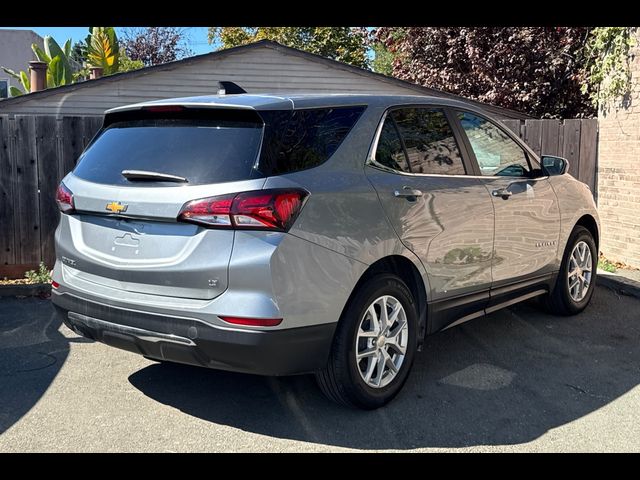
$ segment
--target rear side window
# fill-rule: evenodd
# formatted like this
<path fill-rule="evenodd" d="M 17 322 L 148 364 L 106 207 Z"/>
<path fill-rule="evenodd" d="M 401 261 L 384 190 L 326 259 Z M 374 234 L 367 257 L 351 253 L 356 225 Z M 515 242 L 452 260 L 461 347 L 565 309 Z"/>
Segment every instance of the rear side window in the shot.
<path fill-rule="evenodd" d="M 378 142 L 375 157 L 376 162 L 382 166 L 398 171 L 409 172 L 406 156 L 396 127 L 392 118 L 387 116 L 383 125 Z"/>
<path fill-rule="evenodd" d="M 120 173 L 124 170 L 142 170 L 169 174 L 187 178 L 189 184 L 193 185 L 241 180 L 255 177 L 254 167 L 257 161 L 262 134 L 262 126 L 259 122 L 218 119 L 154 119 L 144 119 L 116 122 L 108 126 L 90 146 L 81 157 L 74 174 L 88 181 L 106 184 L 143 186 L 148 182 L 130 182 Z"/>
<path fill-rule="evenodd" d="M 258 169 L 266 175 L 278 175 L 303 170 L 317 166 L 325 162 L 335 152 L 357 121 L 364 110 L 364 106 L 309 109 L 287 111 L 264 111 L 259 112 L 265 123 L 265 137 Z"/>

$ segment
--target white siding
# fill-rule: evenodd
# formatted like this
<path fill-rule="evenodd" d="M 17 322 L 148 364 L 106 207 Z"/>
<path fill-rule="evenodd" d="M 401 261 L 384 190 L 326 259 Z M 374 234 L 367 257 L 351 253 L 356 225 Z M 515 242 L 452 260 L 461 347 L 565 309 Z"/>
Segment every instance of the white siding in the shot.
<path fill-rule="evenodd" d="M 149 100 L 186 96 L 216 94 L 220 79 L 235 82 L 250 93 L 303 93 L 362 93 L 385 94 L 417 94 L 416 90 L 392 84 L 368 75 L 346 70 L 265 46 L 257 48 L 232 52 L 227 55 L 204 57 L 191 63 L 180 63 L 170 66 L 165 70 L 154 70 L 139 76 L 127 77 L 111 82 L 98 82 L 94 85 L 66 91 L 43 97 L 11 102 L 4 107 L 0 101 L 0 113 L 23 113 L 69 115 L 100 115 L 107 109 L 117 106 Z"/>

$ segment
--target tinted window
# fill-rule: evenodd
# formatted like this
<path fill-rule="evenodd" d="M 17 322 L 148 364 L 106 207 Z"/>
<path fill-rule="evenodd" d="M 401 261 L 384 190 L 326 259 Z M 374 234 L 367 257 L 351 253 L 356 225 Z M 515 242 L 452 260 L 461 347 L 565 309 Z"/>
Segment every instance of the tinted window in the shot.
<path fill-rule="evenodd" d="M 461 155 L 452 130 L 443 111 L 438 109 L 416 108 L 405 108 L 391 111 L 391 115 L 395 122 L 403 139 L 409 163 L 408 170 L 412 173 L 431 174 L 464 175 L 465 171 Z"/>
<path fill-rule="evenodd" d="M 466 133 L 479 165 L 482 175 L 495 176 L 527 176 L 530 170 L 525 152 L 518 144 L 499 128 L 484 118 L 467 112 L 458 112 L 458 117 Z"/>
<path fill-rule="evenodd" d="M 351 107 L 308 109 L 289 111 L 265 111 L 259 112 L 265 123 L 265 138 L 259 166 L 260 171 L 267 175 L 282 174 L 311 168 L 319 165 L 327 160 L 337 149 L 355 124 L 366 107 L 361 106 Z"/>
<path fill-rule="evenodd" d="M 121 175 L 122 170 L 144 170 L 171 174 L 186 177 L 190 185 L 231 181 L 250 178 L 253 174 L 253 168 L 257 160 L 262 133 L 262 125 L 258 122 L 196 119 L 148 119 L 117 122 L 109 125 L 82 155 L 74 173 L 83 179 L 99 183 L 144 186 L 147 182 L 130 182 Z"/>
<path fill-rule="evenodd" d="M 407 161 L 397 129 L 391 116 L 387 116 L 383 125 L 378 141 L 375 157 L 377 163 L 388 168 L 399 171 L 408 172 Z"/>

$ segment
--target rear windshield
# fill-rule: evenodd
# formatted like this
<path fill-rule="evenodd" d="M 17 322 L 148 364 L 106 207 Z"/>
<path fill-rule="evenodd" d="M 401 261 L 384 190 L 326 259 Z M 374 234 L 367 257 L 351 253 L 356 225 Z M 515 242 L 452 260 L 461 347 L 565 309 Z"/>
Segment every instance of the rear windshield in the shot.
<path fill-rule="evenodd" d="M 262 124 L 239 121 L 192 119 L 140 119 L 113 123 L 106 128 L 82 156 L 74 172 L 78 177 L 97 183 L 143 186 L 149 182 L 130 182 L 120 173 L 124 170 L 141 170 L 174 175 L 186 178 L 189 184 L 201 184 L 239 180 L 251 178 L 258 156 L 262 134 Z"/>
<path fill-rule="evenodd" d="M 79 177 L 96 183 L 139 186 L 158 185 L 182 185 L 174 183 L 127 180 L 122 174 L 122 170 L 140 170 L 185 177 L 190 185 L 226 182 L 284 174 L 314 167 L 326 161 L 336 150 L 357 121 L 365 107 L 328 108 L 286 111 L 262 111 L 259 117 L 253 112 L 240 115 L 232 111 L 207 113 L 201 110 L 196 114 L 157 117 L 152 115 L 133 113 L 119 117 L 114 115 L 113 121 L 103 130 L 82 155 L 73 173 Z M 131 115 L 140 115 L 145 118 L 136 118 Z"/>

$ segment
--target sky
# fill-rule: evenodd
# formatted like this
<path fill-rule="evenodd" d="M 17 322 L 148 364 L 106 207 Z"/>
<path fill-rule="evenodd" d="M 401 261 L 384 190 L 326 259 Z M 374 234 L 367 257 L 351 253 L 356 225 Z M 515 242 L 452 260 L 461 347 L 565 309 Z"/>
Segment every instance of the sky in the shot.
<path fill-rule="evenodd" d="M 41 36 L 50 35 L 62 46 L 68 38 L 72 38 L 72 44 L 77 41 L 84 40 L 88 34 L 88 26 L 86 27 L 0 27 L 0 29 L 8 28 L 32 30 Z M 185 40 L 189 47 L 195 55 L 207 53 L 213 51 L 214 47 L 208 44 L 207 37 L 207 27 L 185 27 Z M 120 36 L 121 32 L 121 28 L 117 27 L 115 32 Z"/>

